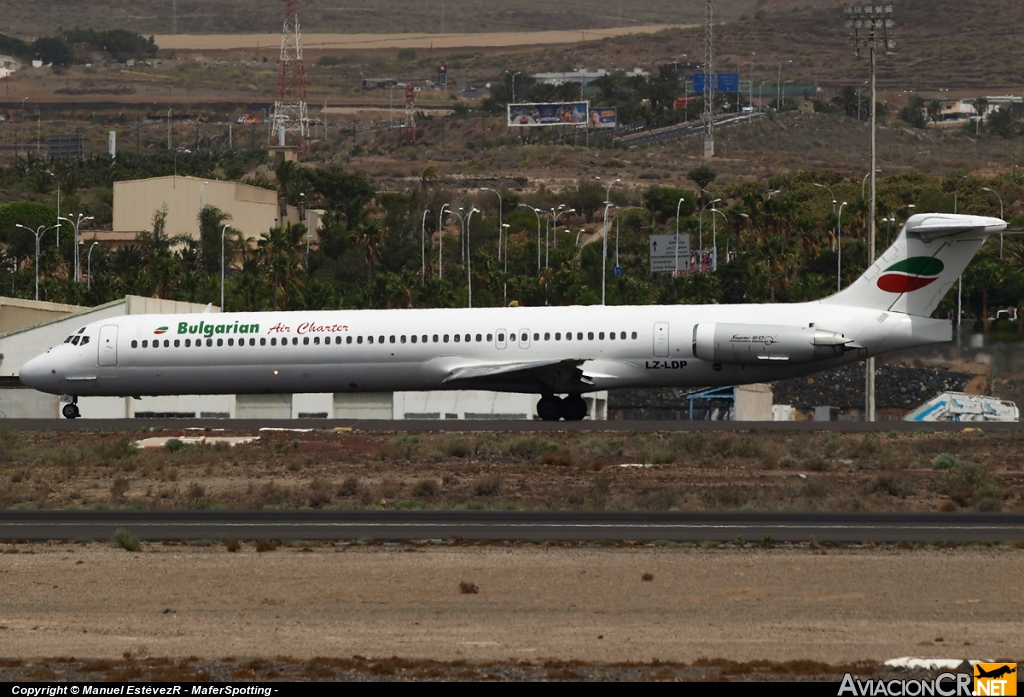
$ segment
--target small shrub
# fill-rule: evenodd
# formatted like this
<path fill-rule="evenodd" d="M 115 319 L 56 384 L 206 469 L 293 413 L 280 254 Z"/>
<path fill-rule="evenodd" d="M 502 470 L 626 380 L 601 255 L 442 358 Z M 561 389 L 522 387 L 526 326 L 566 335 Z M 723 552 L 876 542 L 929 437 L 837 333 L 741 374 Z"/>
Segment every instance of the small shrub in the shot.
<path fill-rule="evenodd" d="M 969 505 L 975 501 L 987 498 L 1000 498 L 1000 492 L 998 484 L 989 473 L 986 465 L 962 461 L 957 461 L 955 465 L 945 472 L 939 483 L 938 490 L 961 506 Z"/>
<path fill-rule="evenodd" d="M 278 547 L 278 542 L 271 540 L 267 540 L 256 540 L 256 552 L 261 553 L 268 552 L 276 550 Z"/>
<path fill-rule="evenodd" d="M 224 544 L 227 551 L 232 553 L 236 553 L 240 550 L 241 544 L 235 539 L 228 538 L 224 540 Z"/>
<path fill-rule="evenodd" d="M 462 439 L 447 440 L 443 445 L 443 451 L 445 455 L 461 458 L 467 457 L 474 452 L 474 448 L 469 442 Z"/>
<path fill-rule="evenodd" d="M 544 452 L 537 461 L 541 464 L 565 467 L 571 466 L 573 462 L 571 454 L 563 451 Z"/>
<path fill-rule="evenodd" d="M 517 458 L 529 460 L 534 460 L 546 452 L 557 449 L 557 444 L 550 440 L 531 436 L 521 436 L 510 439 L 508 443 L 502 450 L 510 456 Z"/>
<path fill-rule="evenodd" d="M 794 457 L 790 455 L 783 455 L 778 461 L 777 466 L 781 469 L 790 469 L 795 468 L 799 466 L 799 461 Z"/>
<path fill-rule="evenodd" d="M 342 497 L 348 497 L 355 496 L 359 490 L 359 480 L 354 476 L 349 476 L 339 485 L 336 494 Z"/>
<path fill-rule="evenodd" d="M 414 486 L 412 490 L 412 495 L 418 498 L 432 498 L 437 495 L 439 487 L 437 481 L 433 479 L 423 479 Z"/>
<path fill-rule="evenodd" d="M 123 498 L 129 487 L 129 482 L 124 476 L 116 476 L 110 488 L 112 499 L 119 500 Z"/>
<path fill-rule="evenodd" d="M 170 438 L 172 439 L 167 440 L 164 447 L 169 452 L 177 452 L 181 450 L 185 447 L 185 443 L 179 439 L 175 438 Z"/>
<path fill-rule="evenodd" d="M 939 454 L 933 459 L 932 466 L 934 470 L 948 470 L 954 467 L 958 461 L 956 457 L 944 452 Z"/>
<path fill-rule="evenodd" d="M 641 578 L 642 578 L 642 581 L 647 582 L 653 581 L 654 576 L 650 573 L 644 573 Z"/>
<path fill-rule="evenodd" d="M 915 480 L 910 476 L 889 472 L 883 472 L 876 477 L 868 486 L 868 493 L 879 493 L 899 498 L 905 498 L 911 495 L 915 492 Z"/>
<path fill-rule="evenodd" d="M 474 482 L 473 489 L 477 496 L 490 496 L 498 493 L 501 487 L 502 481 L 500 476 L 496 474 L 489 474 L 479 478 Z"/>
<path fill-rule="evenodd" d="M 140 542 L 139 538 L 133 535 L 127 530 L 123 528 L 119 528 L 113 536 L 112 541 L 115 545 L 127 551 L 134 552 L 138 551 L 140 547 Z"/>
<path fill-rule="evenodd" d="M 461 581 L 459 585 L 460 593 L 465 594 L 477 594 L 479 590 L 476 584 L 465 581 Z"/>
<path fill-rule="evenodd" d="M 398 497 L 402 489 L 402 483 L 393 479 L 388 478 L 381 481 L 380 488 L 381 496 L 387 499 L 394 499 Z"/>
<path fill-rule="evenodd" d="M 0 429 L 0 463 L 10 463 L 13 459 L 13 453 L 18 441 L 16 434 L 8 428 L 4 427 Z"/>

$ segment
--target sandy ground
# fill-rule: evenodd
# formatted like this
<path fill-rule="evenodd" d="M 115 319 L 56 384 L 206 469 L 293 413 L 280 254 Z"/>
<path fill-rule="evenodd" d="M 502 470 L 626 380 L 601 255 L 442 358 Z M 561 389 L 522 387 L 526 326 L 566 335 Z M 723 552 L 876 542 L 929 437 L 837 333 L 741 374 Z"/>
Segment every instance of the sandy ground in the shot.
<path fill-rule="evenodd" d="M 413 48 L 455 49 L 484 47 L 495 48 L 563 44 L 599 40 L 616 36 L 651 33 L 670 28 L 688 27 L 693 25 L 644 25 L 601 29 L 524 32 L 447 34 L 414 33 L 392 34 L 326 34 L 302 33 L 302 47 L 311 50 L 367 50 Z M 162 50 L 223 50 L 244 49 L 280 45 L 281 34 L 247 34 L 191 35 L 156 35 L 154 41 Z"/>
<path fill-rule="evenodd" d="M 119 658 L 123 655 L 179 657 L 368 656 L 460 660 L 692 661 L 701 657 L 752 660 L 810 659 L 831 663 L 907 656 L 1011 659 L 1024 653 L 1019 621 L 1024 614 L 1024 552 L 1014 548 L 897 549 L 779 547 L 772 549 L 562 546 L 327 545 L 304 549 L 295 544 L 257 555 L 251 543 L 231 554 L 222 547 L 145 545 L 141 553 L 129 553 L 104 543 L 4 546 L 0 561 L 0 656 L 18 658 L 49 656 Z M 478 594 L 460 593 L 461 580 L 477 585 Z"/>

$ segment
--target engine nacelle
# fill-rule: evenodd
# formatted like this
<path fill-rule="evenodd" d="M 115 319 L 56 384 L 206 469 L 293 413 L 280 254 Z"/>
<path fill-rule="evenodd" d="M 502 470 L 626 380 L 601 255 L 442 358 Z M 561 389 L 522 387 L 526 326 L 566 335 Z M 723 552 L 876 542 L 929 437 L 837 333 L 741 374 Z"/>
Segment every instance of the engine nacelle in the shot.
<path fill-rule="evenodd" d="M 797 364 L 825 360 L 841 356 L 852 341 L 841 334 L 812 327 L 798 327 L 777 325 L 709 323 L 694 326 L 692 350 L 695 357 L 708 362 L 735 365 L 766 365 L 774 363 Z"/>

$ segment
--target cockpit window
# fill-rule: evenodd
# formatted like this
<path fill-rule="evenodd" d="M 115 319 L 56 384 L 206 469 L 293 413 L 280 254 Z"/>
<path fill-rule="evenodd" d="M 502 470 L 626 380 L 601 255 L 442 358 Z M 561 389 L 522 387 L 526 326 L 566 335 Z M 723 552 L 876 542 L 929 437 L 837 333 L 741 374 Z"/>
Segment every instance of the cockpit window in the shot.
<path fill-rule="evenodd" d="M 70 335 L 72 336 L 67 337 L 63 343 L 69 343 L 73 341 L 74 335 Z"/>
<path fill-rule="evenodd" d="M 86 328 L 84 327 L 80 329 L 75 333 L 77 334 L 82 334 L 85 330 Z"/>
<path fill-rule="evenodd" d="M 77 345 L 78 345 L 81 338 L 82 337 L 76 336 L 74 336 L 72 340 L 72 344 Z"/>
<path fill-rule="evenodd" d="M 82 337 L 80 344 L 81 345 L 83 346 L 89 343 L 90 337 L 86 335 Z"/>

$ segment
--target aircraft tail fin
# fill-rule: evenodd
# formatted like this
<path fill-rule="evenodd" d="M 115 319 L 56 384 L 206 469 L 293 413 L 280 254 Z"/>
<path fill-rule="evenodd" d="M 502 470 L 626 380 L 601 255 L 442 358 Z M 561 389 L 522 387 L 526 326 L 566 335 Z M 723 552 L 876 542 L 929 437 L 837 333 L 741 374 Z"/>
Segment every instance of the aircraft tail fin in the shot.
<path fill-rule="evenodd" d="M 990 217 L 936 213 L 913 215 L 907 222 L 895 242 L 853 284 L 839 292 L 822 300 L 823 303 L 875 309 L 929 317 L 984 243 L 988 235 L 1001 232 L 1007 227 L 1005 221 Z"/>

